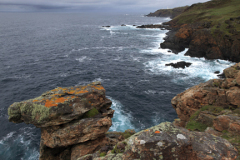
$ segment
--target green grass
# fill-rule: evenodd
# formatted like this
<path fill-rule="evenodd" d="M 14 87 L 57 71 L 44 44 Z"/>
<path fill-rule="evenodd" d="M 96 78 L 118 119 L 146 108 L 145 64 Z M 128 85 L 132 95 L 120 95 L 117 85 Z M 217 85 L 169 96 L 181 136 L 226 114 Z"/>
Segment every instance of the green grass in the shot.
<path fill-rule="evenodd" d="M 103 157 L 107 155 L 105 154 L 107 153 L 103 152 L 101 154 L 100 152 L 100 157 Z"/>
<path fill-rule="evenodd" d="M 173 19 L 173 21 L 177 22 L 177 24 L 193 23 L 198 22 L 211 22 L 211 33 L 213 33 L 214 34 L 216 30 L 218 30 L 228 35 L 232 33 L 228 33 L 230 29 L 227 29 L 228 24 L 225 23 L 225 21 L 230 19 L 231 18 L 235 18 L 240 16 L 240 0 L 211 0 L 213 1 L 208 1 L 210 2 L 196 4 L 192 6 L 187 9 L 181 14 Z M 240 27 L 239 20 L 238 20 L 231 21 L 230 25 L 234 26 L 237 31 L 240 31 Z"/>
<path fill-rule="evenodd" d="M 202 123 L 198 122 L 194 120 L 193 121 L 189 121 L 186 126 L 186 128 L 191 130 L 195 131 L 195 130 L 203 132 L 208 126 Z"/>
<path fill-rule="evenodd" d="M 196 120 L 198 117 L 200 113 L 200 112 L 204 111 L 208 111 L 214 113 L 219 113 L 225 109 L 222 107 L 209 105 L 205 105 L 207 106 L 204 106 L 197 111 L 193 114 L 191 116 L 186 126 L 187 129 L 193 130 L 204 131 L 207 127 L 211 127 L 207 125 L 197 121 Z"/>

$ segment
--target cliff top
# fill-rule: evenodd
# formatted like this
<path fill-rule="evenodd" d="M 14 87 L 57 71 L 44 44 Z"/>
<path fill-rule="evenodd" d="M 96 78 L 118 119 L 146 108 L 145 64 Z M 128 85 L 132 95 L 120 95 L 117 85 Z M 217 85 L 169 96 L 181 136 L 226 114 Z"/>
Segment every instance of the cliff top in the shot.
<path fill-rule="evenodd" d="M 234 29 L 238 32 L 240 32 L 240 1 L 238 0 L 212 0 L 207 2 L 194 4 L 189 7 L 185 9 L 183 13 L 173 19 L 172 22 L 179 25 L 187 23 L 188 24 L 194 23 L 209 22 L 211 23 L 211 29 L 212 33 L 217 30 L 219 30 L 224 33 L 229 35 L 233 34 L 230 30 Z"/>
<path fill-rule="evenodd" d="M 149 16 L 152 17 L 150 16 L 162 17 L 166 17 L 170 16 L 168 17 L 173 18 L 177 16 L 182 13 L 185 9 L 189 7 L 190 6 L 185 6 L 181 7 L 178 7 L 170 9 L 160 9 L 154 12 L 155 13 L 150 13 L 147 15 L 145 16 Z"/>

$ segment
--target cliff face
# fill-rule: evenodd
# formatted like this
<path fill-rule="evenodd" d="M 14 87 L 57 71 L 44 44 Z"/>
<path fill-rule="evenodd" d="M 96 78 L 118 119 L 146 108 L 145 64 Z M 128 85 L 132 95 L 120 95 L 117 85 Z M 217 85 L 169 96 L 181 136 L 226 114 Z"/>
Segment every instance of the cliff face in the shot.
<path fill-rule="evenodd" d="M 185 11 L 169 22 L 164 24 L 169 26 L 171 30 L 165 40 L 161 45 L 160 43 L 161 48 L 169 48 L 175 53 L 181 52 L 185 48 L 189 48 L 188 52 L 185 54 L 194 57 L 204 57 L 208 59 L 223 59 L 238 62 L 240 61 L 240 9 L 240 0 L 231 0 L 227 1 L 221 0 L 214 0 L 204 3 L 195 4 L 191 6 L 184 10 Z"/>
<path fill-rule="evenodd" d="M 185 7 L 179 7 L 171 9 L 162 9 L 158 10 L 153 13 L 149 13 L 148 15 L 145 16 L 154 17 L 168 17 L 173 18 L 181 14 L 188 6 L 183 6 Z"/>

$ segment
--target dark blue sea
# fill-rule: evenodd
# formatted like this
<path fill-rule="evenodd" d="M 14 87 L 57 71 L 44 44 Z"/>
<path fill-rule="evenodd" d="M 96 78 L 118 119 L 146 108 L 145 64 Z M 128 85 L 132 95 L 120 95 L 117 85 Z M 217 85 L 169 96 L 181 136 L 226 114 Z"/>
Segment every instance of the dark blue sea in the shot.
<path fill-rule="evenodd" d="M 171 105 L 170 101 L 174 96 L 192 86 L 216 77 L 214 71 L 221 71 L 234 63 L 226 61 L 218 60 L 211 61 L 200 58 L 192 58 L 184 55 L 187 49 L 177 55 L 170 52 L 166 49 L 158 48 L 163 39 L 166 35 L 167 30 L 153 29 L 138 29 L 132 25 L 153 24 L 160 24 L 171 19 L 167 18 L 145 17 L 140 14 L 66 13 L 0 13 L 0 109 L 0 160 L 37 160 L 39 156 L 40 130 L 33 125 L 21 124 L 16 124 L 8 122 L 7 108 L 13 103 L 33 98 L 39 96 L 44 92 L 59 87 L 63 87 L 79 85 L 84 85 L 94 81 L 101 81 L 106 90 L 106 94 L 113 102 L 112 107 L 115 111 L 113 119 L 113 124 L 110 130 L 115 131 L 123 131 L 130 128 L 138 131 L 158 124 L 165 121 L 172 121 L 178 117 Z M 182 60 L 193 63 L 188 69 L 175 69 L 169 66 L 165 66 L 166 63 L 178 62 Z M 111 25 L 110 29 L 101 26 Z M 127 26 L 120 26 L 123 24 Z"/>

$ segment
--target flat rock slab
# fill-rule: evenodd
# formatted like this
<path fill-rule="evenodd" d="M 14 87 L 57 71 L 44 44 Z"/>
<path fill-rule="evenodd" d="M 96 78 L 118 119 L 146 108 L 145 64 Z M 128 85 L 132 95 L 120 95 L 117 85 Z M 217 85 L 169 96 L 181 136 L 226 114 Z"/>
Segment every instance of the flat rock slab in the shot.
<path fill-rule="evenodd" d="M 16 102 L 11 105 L 8 109 L 9 120 L 10 122 L 19 123 L 24 122 L 28 124 L 33 124 L 37 127 L 46 127 L 64 124 L 69 122 L 80 117 L 85 113 L 94 108 L 98 110 L 102 108 L 107 109 L 111 107 L 111 101 L 105 97 L 105 90 L 100 82 L 95 82 L 84 86 L 78 86 L 63 88 L 59 87 L 50 91 L 46 92 L 39 97 L 32 99 L 20 102 Z"/>

